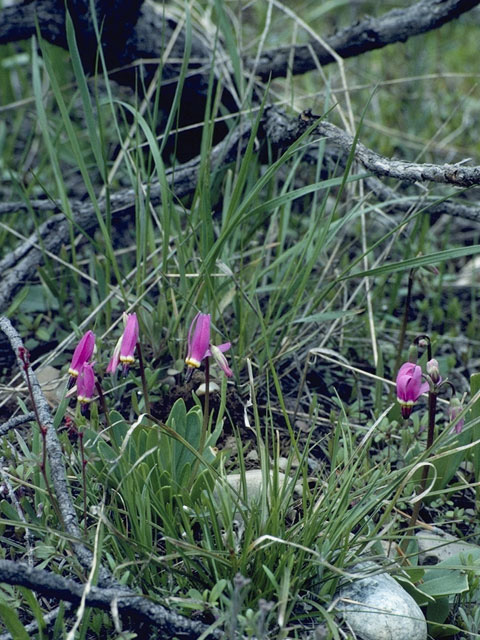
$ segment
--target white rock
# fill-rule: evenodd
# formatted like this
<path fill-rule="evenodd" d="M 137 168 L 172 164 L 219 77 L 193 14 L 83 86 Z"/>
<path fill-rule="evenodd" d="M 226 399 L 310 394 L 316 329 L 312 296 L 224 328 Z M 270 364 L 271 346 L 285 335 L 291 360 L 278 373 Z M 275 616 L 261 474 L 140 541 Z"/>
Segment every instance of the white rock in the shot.
<path fill-rule="evenodd" d="M 205 395 L 206 391 L 206 385 L 205 383 L 201 383 L 197 389 L 195 393 L 199 396 L 201 396 Z M 216 391 L 220 391 L 220 389 L 219 385 L 214 382 L 210 382 L 209 385 L 209 392 L 212 393 Z"/>
<path fill-rule="evenodd" d="M 65 381 L 62 377 L 61 371 L 49 365 L 47 365 L 36 371 L 36 375 L 45 396 L 50 405 L 57 408 L 63 398 L 65 385 Z"/>
<path fill-rule="evenodd" d="M 245 471 L 245 482 L 247 497 L 247 503 L 250 504 L 258 500 L 261 495 L 263 484 L 263 472 L 259 468 Z M 239 473 L 233 473 L 226 476 L 227 483 L 237 492 L 241 493 L 242 489 L 242 475 Z M 282 490 L 285 483 L 286 476 L 283 473 L 279 472 L 277 478 L 279 490 Z M 270 471 L 270 479 L 273 483 L 273 471 Z"/>
<path fill-rule="evenodd" d="M 387 573 L 368 575 L 380 569 L 374 563 L 366 562 L 355 565 L 354 572 L 360 572 L 364 576 L 340 588 L 336 595 L 339 599 L 337 609 L 342 612 L 345 620 L 362 640 L 427 640 L 427 627 L 424 615 L 419 607 L 410 595 Z"/>
<path fill-rule="evenodd" d="M 259 504 L 262 497 L 264 476 L 261 469 L 254 469 L 245 471 L 243 482 L 241 473 L 236 473 L 228 474 L 223 481 L 218 480 L 215 489 L 215 493 L 217 501 L 225 491 L 225 481 L 234 492 L 228 491 L 229 499 L 236 501 L 236 493 L 244 500 L 246 505 L 251 506 Z M 279 493 L 283 492 L 287 484 L 292 480 L 283 473 L 279 471 L 277 477 L 274 479 L 274 471 L 270 469 L 270 479 L 268 487 L 267 503 L 270 503 L 271 497 L 271 493 L 275 490 Z M 290 501 L 294 498 L 298 498 L 302 493 L 302 486 L 298 483 L 294 486 L 293 497 L 290 491 L 286 491 L 285 500 Z M 242 520 L 241 514 L 237 511 L 234 515 L 234 519 L 238 520 Z M 243 491 L 245 485 L 245 496 Z M 276 486 L 273 485 L 276 480 Z"/>
<path fill-rule="evenodd" d="M 418 543 L 420 555 L 421 564 L 435 564 L 458 555 L 462 553 L 466 555 L 471 554 L 479 555 L 480 547 L 473 544 L 464 542 L 452 535 L 445 532 L 438 528 L 435 528 L 431 531 L 419 531 L 416 535 Z"/>

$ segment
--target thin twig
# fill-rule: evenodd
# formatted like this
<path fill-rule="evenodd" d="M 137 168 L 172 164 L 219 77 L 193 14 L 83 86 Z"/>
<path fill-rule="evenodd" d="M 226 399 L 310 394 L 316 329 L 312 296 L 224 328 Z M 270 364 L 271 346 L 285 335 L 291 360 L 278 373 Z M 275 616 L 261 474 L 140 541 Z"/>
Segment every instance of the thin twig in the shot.
<path fill-rule="evenodd" d="M 18 427 L 25 423 L 35 421 L 35 412 L 28 412 L 27 414 L 17 415 L 19 416 L 14 416 L 7 420 L 4 424 L 0 425 L 0 437 L 8 433 L 10 430 Z"/>

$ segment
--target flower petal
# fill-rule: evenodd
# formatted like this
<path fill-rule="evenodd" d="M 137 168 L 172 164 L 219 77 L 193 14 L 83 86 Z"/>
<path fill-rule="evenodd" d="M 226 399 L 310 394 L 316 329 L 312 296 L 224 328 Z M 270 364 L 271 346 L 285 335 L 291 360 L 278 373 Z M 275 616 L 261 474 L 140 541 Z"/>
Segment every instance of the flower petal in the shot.
<path fill-rule="evenodd" d="M 199 368 L 201 362 L 208 354 L 210 338 L 210 314 L 197 313 L 190 326 L 187 339 L 188 347 L 187 357 L 185 361 L 188 366 Z"/>
<path fill-rule="evenodd" d="M 82 337 L 74 351 L 70 367 L 68 372 L 70 376 L 77 377 L 83 365 L 90 360 L 93 354 L 95 346 L 95 335 L 90 329 Z"/>

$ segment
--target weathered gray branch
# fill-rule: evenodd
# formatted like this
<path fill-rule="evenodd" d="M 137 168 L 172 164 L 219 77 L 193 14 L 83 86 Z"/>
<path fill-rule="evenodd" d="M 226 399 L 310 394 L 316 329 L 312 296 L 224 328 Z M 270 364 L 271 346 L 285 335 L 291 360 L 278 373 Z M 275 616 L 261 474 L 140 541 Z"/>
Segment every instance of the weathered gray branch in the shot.
<path fill-rule="evenodd" d="M 109 2 L 96 0 L 97 22 L 101 29 L 103 53 L 108 70 L 115 71 L 115 80 L 140 90 L 142 84 L 138 82 L 136 61 L 152 59 L 149 70 L 143 70 L 153 76 L 167 44 L 171 44 L 170 57 L 171 62 L 166 61 L 162 68 L 163 80 L 177 76 L 186 47 L 185 32 L 176 32 L 177 23 L 166 15 L 162 9 L 142 0 L 113 0 Z M 46 41 L 67 49 L 65 0 L 27 0 L 0 10 L 0 44 L 24 40 L 37 34 L 37 24 L 42 36 Z M 97 40 L 88 0 L 68 0 L 66 4 L 75 26 L 77 42 L 85 70 L 94 73 L 96 66 Z M 192 36 L 190 56 L 193 61 L 189 68 L 194 69 L 211 61 L 212 52 L 197 31 Z"/>
<path fill-rule="evenodd" d="M 69 225 L 62 213 L 50 217 L 31 237 L 0 261 L 0 310 L 6 308 L 12 297 L 25 281 L 32 277 L 43 260 L 42 248 L 54 253 L 69 240 Z M 449 164 L 440 165 L 412 163 L 383 157 L 357 141 L 355 148 L 355 159 L 375 176 L 388 177 L 407 182 L 433 182 L 463 187 L 480 185 L 480 167 Z M 292 118 L 279 108 L 270 107 L 265 110 L 258 136 L 260 141 L 280 150 L 286 149 L 316 121 L 317 117 L 306 111 L 297 118 Z M 230 135 L 212 149 L 211 160 L 212 171 L 222 170 L 244 152 L 251 133 L 251 124 L 246 120 L 233 129 Z M 190 194 L 196 189 L 200 157 L 165 172 L 167 183 L 178 199 Z M 330 144 L 345 154 L 349 154 L 354 142 L 353 137 L 329 122 L 321 120 L 313 133 L 326 138 Z M 133 214 L 135 205 L 135 193 L 133 189 L 122 189 L 110 197 L 110 208 L 114 216 L 129 216 Z M 72 207 L 76 224 L 86 232 L 90 232 L 98 225 L 94 207 L 88 202 L 76 203 Z M 459 215 L 463 213 L 470 219 L 478 220 L 477 208 L 472 206 L 441 203 L 437 212 Z M 150 187 L 150 203 L 155 206 L 161 203 L 161 188 L 156 180 Z M 3 208 L 28 210 L 28 203 L 10 203 Z M 101 210 L 105 209 L 105 202 L 101 200 L 99 204 Z"/>
<path fill-rule="evenodd" d="M 12 429 L 16 428 L 21 425 L 31 421 L 35 420 L 35 415 L 32 411 L 28 413 L 12 417 L 8 420 L 4 424 L 0 425 L 0 436 L 2 436 Z"/>
<path fill-rule="evenodd" d="M 128 615 L 138 621 L 146 622 L 152 625 L 161 633 L 163 638 L 175 637 L 180 638 L 197 638 L 209 628 L 205 624 L 188 620 L 179 616 L 174 616 L 163 607 L 142 597 L 137 596 L 124 587 L 108 588 L 102 588 L 92 585 L 85 600 L 86 606 L 99 608 L 110 612 L 112 604 L 115 602 L 121 614 Z M 5 560 L 0 560 L 0 582 L 29 588 L 44 596 L 51 597 L 76 604 L 80 603 L 84 592 L 85 585 L 45 570 L 27 566 L 26 564 Z M 205 636 L 209 638 L 219 638 L 223 636 L 218 630 Z"/>
<path fill-rule="evenodd" d="M 400 181 L 415 182 L 433 182 L 453 185 L 457 187 L 468 187 L 480 185 L 480 166 L 471 167 L 461 164 L 445 164 L 441 165 L 409 162 L 387 158 L 376 153 L 357 141 L 354 152 L 356 160 L 360 162 L 366 169 L 378 177 L 384 177 L 393 178 Z M 323 121 L 318 126 L 317 131 L 319 135 L 323 136 L 336 146 L 341 148 L 345 153 L 349 153 L 354 143 L 354 137 L 329 122 Z"/>
<path fill-rule="evenodd" d="M 480 0 L 422 0 L 404 9 L 394 9 L 378 18 L 368 16 L 354 25 L 349 26 L 324 39 L 329 48 L 334 50 L 341 58 L 350 58 L 398 42 L 403 42 L 412 37 L 439 28 L 479 4 Z M 336 61 L 330 52 L 317 39 L 307 44 L 293 47 L 287 46 L 263 52 L 256 65 L 254 59 L 245 59 L 245 65 L 265 81 L 270 77 L 285 77 L 289 70 L 294 76 L 316 69 L 318 64 L 326 65 Z"/>

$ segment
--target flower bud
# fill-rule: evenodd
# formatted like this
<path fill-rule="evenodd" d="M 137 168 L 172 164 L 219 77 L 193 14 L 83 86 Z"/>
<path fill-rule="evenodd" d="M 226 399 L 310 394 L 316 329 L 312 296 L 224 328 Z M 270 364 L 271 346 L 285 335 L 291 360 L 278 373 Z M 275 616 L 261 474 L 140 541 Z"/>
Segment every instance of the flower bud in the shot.
<path fill-rule="evenodd" d="M 438 362 L 436 359 L 432 359 L 427 362 L 426 369 L 427 373 L 431 379 L 434 384 L 438 384 L 442 379 L 440 375 Z"/>

